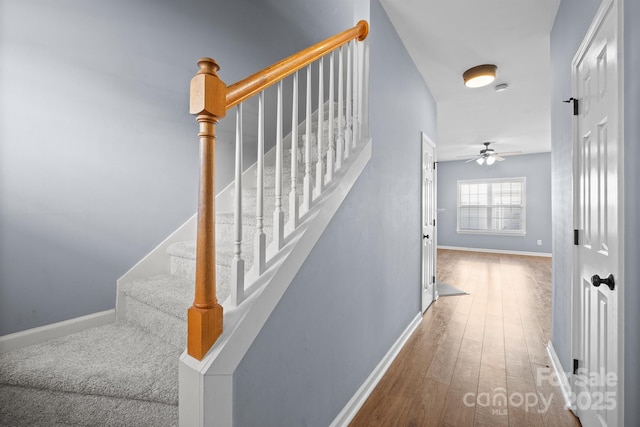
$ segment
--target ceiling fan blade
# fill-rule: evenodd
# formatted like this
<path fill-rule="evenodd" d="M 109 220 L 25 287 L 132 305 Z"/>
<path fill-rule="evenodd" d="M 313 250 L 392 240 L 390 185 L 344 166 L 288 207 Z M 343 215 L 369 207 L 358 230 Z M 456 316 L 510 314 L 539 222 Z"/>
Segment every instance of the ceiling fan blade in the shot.
<path fill-rule="evenodd" d="M 505 152 L 495 153 L 503 157 L 515 155 L 519 155 L 524 153 L 521 151 L 515 151 L 511 152 Z"/>
<path fill-rule="evenodd" d="M 469 159 L 465 161 L 465 163 L 469 163 L 470 162 L 475 161 L 483 157 L 484 156 L 476 156 L 474 157 Z"/>
<path fill-rule="evenodd" d="M 507 159 L 504 158 L 500 156 L 502 155 L 497 155 L 497 154 L 492 157 L 494 157 L 496 161 L 503 161 Z"/>

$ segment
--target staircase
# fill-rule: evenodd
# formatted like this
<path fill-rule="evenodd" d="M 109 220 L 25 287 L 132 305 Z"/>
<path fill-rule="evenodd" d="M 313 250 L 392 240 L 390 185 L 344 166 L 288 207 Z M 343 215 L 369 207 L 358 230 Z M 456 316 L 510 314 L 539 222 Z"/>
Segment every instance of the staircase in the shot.
<path fill-rule="evenodd" d="M 120 290 L 125 296 L 127 315 L 116 323 L 88 330 L 0 355 L 0 426 L 96 425 L 128 425 L 165 426 L 178 425 L 178 360 L 186 345 L 186 309 L 194 300 L 195 254 L 195 240 L 172 243 L 166 252 L 171 259 L 171 274 L 154 276 L 133 281 L 122 286 Z M 230 293 L 230 270 L 234 252 L 234 213 L 219 211 L 216 215 L 217 265 L 217 294 L 219 301 L 225 301 Z M 253 262 L 255 224 L 256 189 L 254 180 L 246 180 L 242 199 L 243 213 L 243 257 L 245 261 L 245 273 L 249 275 Z M 273 225 L 275 165 L 266 165 L 264 172 L 265 179 L 264 228 L 268 244 L 272 239 Z M 291 153 L 290 136 L 284 140 L 288 145 L 283 155 L 283 176 L 290 177 Z M 298 161 L 298 198 L 302 200 L 302 181 L 306 165 Z M 289 216 L 289 197 L 288 190 L 283 192 L 282 205 L 286 222 Z M 301 124 L 297 147 L 303 149 L 305 136 Z M 317 138 L 314 133 L 312 152 L 317 152 Z M 317 133 L 317 121 L 312 128 Z M 326 157 L 326 146 L 322 151 Z"/>
<path fill-rule="evenodd" d="M 207 241 L 199 255 L 203 222 L 199 221 L 197 239 L 172 241 L 162 256 L 171 261 L 167 274 L 139 275 L 137 279 L 118 282 L 117 322 L 0 354 L 0 426 L 98 425 L 103 426 L 141 425 L 154 426 L 196 425 L 197 407 L 211 388 L 194 392 L 196 383 L 215 362 L 215 354 L 231 347 L 235 358 L 242 353 L 236 348 L 251 342 L 293 278 L 293 270 L 299 267 L 371 155 L 371 142 L 362 147 L 356 144 L 361 132 L 356 109 L 357 89 L 351 68 L 351 45 L 355 56 L 355 42 L 349 45 L 345 81 L 343 86 L 343 50 L 339 51 L 339 70 L 338 101 L 333 98 L 334 55 L 331 50 L 330 101 L 324 101 L 322 59 L 319 63 L 318 109 L 311 113 L 311 60 L 296 65 L 294 83 L 293 130 L 287 137 L 282 136 L 282 84 L 280 79 L 277 113 L 279 122 L 276 146 L 264 156 L 262 130 L 258 131 L 258 165 L 241 174 L 242 139 L 237 139 L 236 166 L 236 201 L 215 207 L 215 242 Z M 214 310 L 220 301 L 232 328 L 210 352 L 206 320 L 198 326 L 203 331 L 197 345 L 192 347 L 191 310 Z M 227 109 L 257 92 L 260 97 L 260 118 L 263 113 L 263 94 L 248 82 L 252 77 L 227 88 Z M 196 103 L 201 145 L 205 151 L 213 147 L 213 116 Z M 307 66 L 306 119 L 297 121 L 297 69 Z M 215 281 L 197 278 L 196 265 L 206 258 L 208 248 L 215 248 Z M 355 38 L 363 39 L 368 31 L 367 22 L 361 21 L 357 26 L 331 38 L 340 47 Z M 198 77 L 206 92 L 215 76 L 216 63 L 205 57 Z M 209 205 L 200 201 L 199 220 L 214 211 L 215 200 Z M 213 163 L 213 152 L 201 152 L 202 165 Z M 311 58 L 323 58 L 314 49 L 325 41 L 302 52 Z M 252 93 L 245 96 L 234 86 L 244 82 Z M 247 313 L 260 306 L 247 329 Z M 220 425 L 233 425 L 231 415 L 220 418 Z M 213 286 L 218 303 L 206 295 Z M 243 133 L 240 108 L 238 110 L 239 133 Z M 228 406 L 216 412 L 229 414 L 233 411 Z M 226 388 L 217 395 L 233 396 Z M 183 351 L 199 347 L 197 355 Z M 203 194 L 208 198 L 212 189 L 210 185 Z M 288 270 L 278 277 L 279 269 Z M 205 240 L 214 236 L 205 232 Z M 258 256 L 265 265 L 259 267 Z M 263 233 L 265 246 L 260 245 Z"/>

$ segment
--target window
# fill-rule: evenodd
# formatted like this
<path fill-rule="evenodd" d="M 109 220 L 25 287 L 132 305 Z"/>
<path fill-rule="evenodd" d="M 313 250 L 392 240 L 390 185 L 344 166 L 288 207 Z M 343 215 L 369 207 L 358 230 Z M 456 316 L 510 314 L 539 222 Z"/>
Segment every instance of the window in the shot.
<path fill-rule="evenodd" d="M 478 180 L 458 181 L 458 233 L 500 234 L 513 235 L 525 235 L 525 178 L 513 178 L 490 180 Z"/>

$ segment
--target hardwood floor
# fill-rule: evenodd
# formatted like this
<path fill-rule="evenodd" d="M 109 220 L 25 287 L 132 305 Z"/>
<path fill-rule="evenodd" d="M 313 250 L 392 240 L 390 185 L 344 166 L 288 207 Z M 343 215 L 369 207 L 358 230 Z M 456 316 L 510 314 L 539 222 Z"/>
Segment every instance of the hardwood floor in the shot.
<path fill-rule="evenodd" d="M 442 297 L 428 309 L 420 325 L 354 419 L 350 426 L 580 426 L 579 420 L 564 408 L 560 390 L 547 380 L 551 371 L 546 349 L 551 327 L 551 259 L 547 258 L 444 250 L 438 249 L 438 280 L 465 291 L 468 295 Z"/>

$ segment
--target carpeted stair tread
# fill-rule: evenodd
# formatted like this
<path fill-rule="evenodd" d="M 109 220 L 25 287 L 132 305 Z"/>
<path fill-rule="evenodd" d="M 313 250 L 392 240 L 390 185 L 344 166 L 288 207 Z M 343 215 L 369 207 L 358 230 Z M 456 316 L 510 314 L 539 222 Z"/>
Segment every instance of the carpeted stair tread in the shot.
<path fill-rule="evenodd" d="M 229 225 L 234 225 L 235 218 L 235 214 L 232 212 L 221 212 L 216 214 L 216 228 L 220 225 L 224 226 Z M 251 228 L 255 228 L 257 221 L 255 213 L 243 213 L 242 218 L 243 228 L 247 229 Z M 273 210 L 269 212 L 265 210 L 263 213 L 263 224 L 264 228 L 272 228 Z"/>
<path fill-rule="evenodd" d="M 229 267 L 235 255 L 234 250 L 234 243 L 224 242 L 223 244 L 216 246 L 216 264 L 219 266 L 224 266 Z M 245 263 L 245 269 L 249 269 L 253 262 L 254 257 L 253 244 L 249 245 L 244 241 L 241 248 L 242 250 L 241 256 Z"/>
<path fill-rule="evenodd" d="M 87 330 L 43 343 L 27 347 L 0 355 L 0 385 L 30 387 L 38 389 L 157 402 L 173 405 L 178 404 L 178 361 L 183 349 L 160 341 L 138 329 L 123 323 L 115 323 Z"/>
<path fill-rule="evenodd" d="M 177 318 L 186 321 L 187 310 L 193 303 L 195 291 L 194 282 L 190 278 L 177 275 L 160 275 L 136 280 L 123 286 L 123 292 L 128 296 L 152 307 L 159 311 Z"/>
<path fill-rule="evenodd" d="M 171 256 L 175 256 L 183 258 L 191 259 L 196 260 L 196 243 L 194 239 L 190 241 L 183 241 L 174 243 L 170 245 L 167 249 L 167 254 Z"/>
<path fill-rule="evenodd" d="M 137 426 L 150 426 L 159 427 L 178 426 L 178 406 L 173 404 L 82 394 L 61 392 L 18 386 L 6 386 L 0 385 L 0 426 L 50 427 L 75 426 L 102 426 L 106 427 Z"/>
<path fill-rule="evenodd" d="M 166 252 L 170 255 L 196 261 L 196 245 L 195 241 L 186 241 L 184 242 L 178 242 L 170 245 Z M 234 256 L 235 243 L 224 240 L 216 243 L 216 264 L 219 266 L 224 266 L 229 267 Z M 244 259 L 246 268 L 253 262 L 253 257 L 252 242 L 242 241 L 242 258 Z"/>

